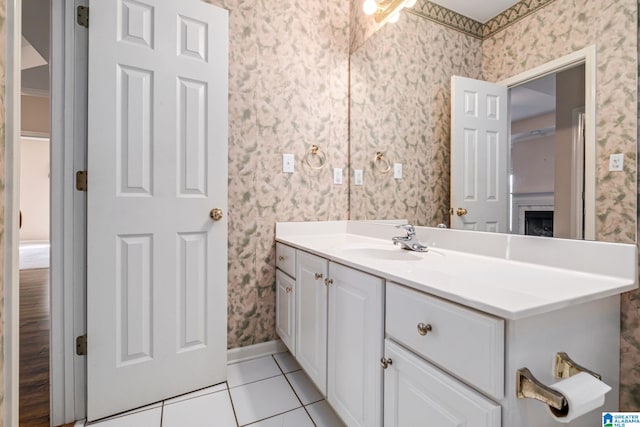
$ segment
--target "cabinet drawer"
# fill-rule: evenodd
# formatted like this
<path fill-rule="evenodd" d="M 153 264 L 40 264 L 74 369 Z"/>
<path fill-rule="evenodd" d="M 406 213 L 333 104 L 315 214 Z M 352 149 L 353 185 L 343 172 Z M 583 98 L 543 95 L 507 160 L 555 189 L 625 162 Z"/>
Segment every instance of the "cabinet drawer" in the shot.
<path fill-rule="evenodd" d="M 296 250 L 289 246 L 280 243 L 276 243 L 276 267 L 288 274 L 295 279 L 295 264 Z"/>
<path fill-rule="evenodd" d="M 498 399 L 504 397 L 504 321 L 500 319 L 463 307 L 396 284 L 388 283 L 386 294 L 386 332 L 388 336 L 403 344 L 437 365 L 457 376 L 464 381 Z"/>

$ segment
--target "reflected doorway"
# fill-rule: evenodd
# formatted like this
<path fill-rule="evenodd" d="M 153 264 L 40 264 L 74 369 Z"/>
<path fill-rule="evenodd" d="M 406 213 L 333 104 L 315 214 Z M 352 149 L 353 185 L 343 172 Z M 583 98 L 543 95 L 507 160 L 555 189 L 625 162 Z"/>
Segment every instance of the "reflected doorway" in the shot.
<path fill-rule="evenodd" d="M 584 145 L 585 65 L 581 64 L 572 68 L 540 77 L 510 88 L 511 135 L 510 152 L 510 233 L 579 239 L 584 239 Z"/>

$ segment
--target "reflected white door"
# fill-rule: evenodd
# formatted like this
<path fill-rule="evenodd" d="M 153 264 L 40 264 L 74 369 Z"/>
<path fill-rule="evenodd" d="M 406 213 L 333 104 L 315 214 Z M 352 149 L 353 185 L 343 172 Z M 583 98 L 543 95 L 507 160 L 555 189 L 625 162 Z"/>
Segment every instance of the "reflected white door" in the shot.
<path fill-rule="evenodd" d="M 209 215 L 214 207 L 227 211 L 228 11 L 197 0 L 92 0 L 89 36 L 88 225 L 87 236 L 88 420 L 98 419 L 226 380 L 227 268 L 227 216 L 216 222 Z"/>
<path fill-rule="evenodd" d="M 452 81 L 451 169 L 451 228 L 496 232 L 509 232 L 508 215 L 509 196 L 508 175 L 509 129 L 508 106 L 508 90 L 507 86 L 455 76 Z"/>

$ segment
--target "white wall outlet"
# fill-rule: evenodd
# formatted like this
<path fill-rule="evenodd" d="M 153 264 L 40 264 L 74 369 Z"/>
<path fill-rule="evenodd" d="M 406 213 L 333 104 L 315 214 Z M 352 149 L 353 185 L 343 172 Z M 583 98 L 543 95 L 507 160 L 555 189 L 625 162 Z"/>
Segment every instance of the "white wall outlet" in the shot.
<path fill-rule="evenodd" d="M 295 169 L 295 159 L 294 154 L 283 154 L 283 173 L 294 173 Z"/>
<path fill-rule="evenodd" d="M 333 179 L 335 185 L 342 185 L 343 183 L 343 169 L 341 168 L 334 168 Z"/>
<path fill-rule="evenodd" d="M 610 156 L 609 171 L 623 171 L 624 167 L 624 154 L 620 153 L 616 154 L 613 154 Z"/>
<path fill-rule="evenodd" d="M 394 179 L 402 179 L 402 173 L 403 175 L 402 168 L 402 164 L 400 163 L 394 163 L 393 166 Z"/>
<path fill-rule="evenodd" d="M 354 181 L 356 186 L 362 186 L 363 184 L 363 170 L 361 169 L 355 169 L 354 172 Z"/>

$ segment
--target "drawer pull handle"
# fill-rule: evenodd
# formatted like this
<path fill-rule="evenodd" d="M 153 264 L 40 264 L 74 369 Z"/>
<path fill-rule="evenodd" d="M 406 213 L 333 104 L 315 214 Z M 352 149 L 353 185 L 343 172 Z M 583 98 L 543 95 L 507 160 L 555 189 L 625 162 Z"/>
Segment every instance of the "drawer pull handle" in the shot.
<path fill-rule="evenodd" d="M 380 362 L 383 369 L 387 369 L 388 367 L 389 366 L 393 364 L 392 359 L 383 357 Z"/>
<path fill-rule="evenodd" d="M 286 289 L 286 293 L 290 293 L 292 292 L 292 288 L 291 287 L 287 287 Z"/>
<path fill-rule="evenodd" d="M 325 285 L 328 286 L 329 286 L 333 284 L 333 279 L 327 278 L 324 281 Z"/>
<path fill-rule="evenodd" d="M 417 330 L 420 335 L 423 336 L 427 335 L 427 334 L 433 330 L 432 325 L 430 324 L 419 323 L 417 326 Z"/>
<path fill-rule="evenodd" d="M 279 257 L 278 255 L 278 260 L 281 262 L 285 260 L 285 257 L 281 255 Z"/>
<path fill-rule="evenodd" d="M 321 273 L 315 273 L 315 279 L 318 280 L 322 279 L 323 278 L 323 274 Z"/>

